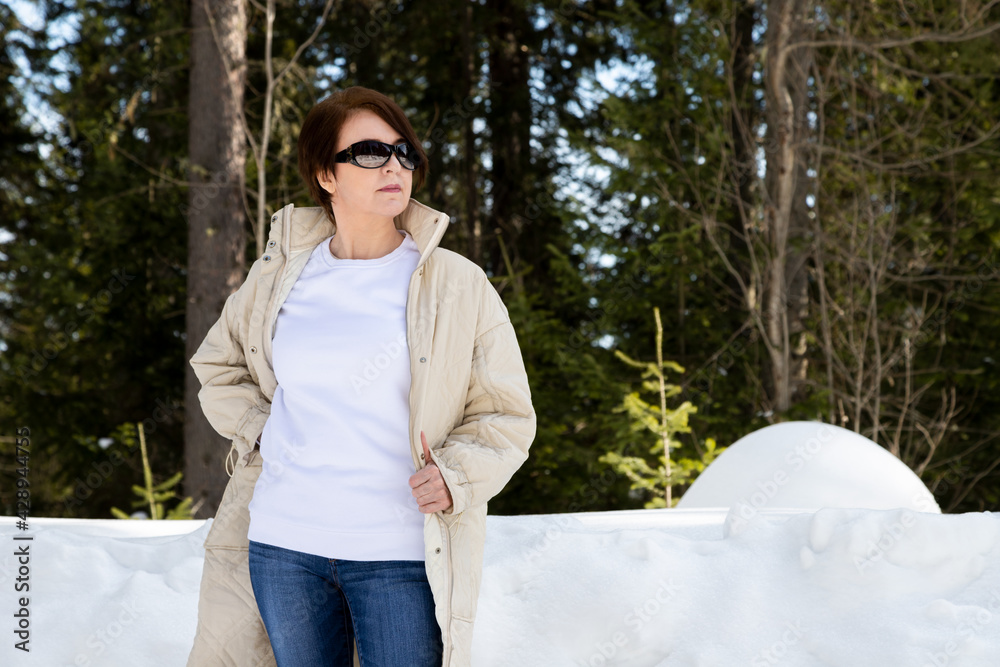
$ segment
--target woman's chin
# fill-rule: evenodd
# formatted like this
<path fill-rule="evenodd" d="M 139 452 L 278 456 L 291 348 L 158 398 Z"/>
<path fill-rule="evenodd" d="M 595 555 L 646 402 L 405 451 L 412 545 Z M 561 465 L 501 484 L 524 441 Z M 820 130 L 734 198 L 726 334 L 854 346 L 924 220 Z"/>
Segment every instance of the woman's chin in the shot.
<path fill-rule="evenodd" d="M 379 207 L 387 217 L 395 217 L 403 212 L 407 207 L 410 200 L 401 193 L 397 193 L 390 202 L 386 202 L 381 206 Z"/>
<path fill-rule="evenodd" d="M 354 210 L 359 214 L 361 218 L 371 217 L 392 219 L 401 214 L 406 209 L 409 204 L 409 198 L 405 197 L 401 193 L 391 197 L 379 194 L 380 201 L 369 202 L 367 206 L 363 205 L 357 206 Z M 348 209 L 352 208 L 349 204 Z"/>

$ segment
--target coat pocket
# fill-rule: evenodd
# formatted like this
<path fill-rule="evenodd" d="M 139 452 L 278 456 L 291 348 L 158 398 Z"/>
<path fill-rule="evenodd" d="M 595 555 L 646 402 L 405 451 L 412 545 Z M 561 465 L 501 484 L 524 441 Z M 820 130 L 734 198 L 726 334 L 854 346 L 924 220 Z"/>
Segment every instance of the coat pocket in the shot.
<path fill-rule="evenodd" d="M 246 454 L 244 458 L 244 467 L 253 467 L 262 468 L 262 459 L 259 448 L 256 446 Z"/>

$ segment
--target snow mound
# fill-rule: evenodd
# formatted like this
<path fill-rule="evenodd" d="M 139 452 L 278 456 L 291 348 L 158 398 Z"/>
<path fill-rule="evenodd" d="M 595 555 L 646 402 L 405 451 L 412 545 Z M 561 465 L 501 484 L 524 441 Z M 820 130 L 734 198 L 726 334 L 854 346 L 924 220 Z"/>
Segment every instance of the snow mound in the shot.
<path fill-rule="evenodd" d="M 874 442 L 847 429 L 819 422 L 787 422 L 766 427 L 744 437 L 728 448 L 703 471 L 678 502 L 676 508 L 737 507 L 743 520 L 762 508 L 788 508 L 811 509 L 828 508 L 905 509 L 940 514 L 940 508 L 922 481 L 902 461 Z"/>

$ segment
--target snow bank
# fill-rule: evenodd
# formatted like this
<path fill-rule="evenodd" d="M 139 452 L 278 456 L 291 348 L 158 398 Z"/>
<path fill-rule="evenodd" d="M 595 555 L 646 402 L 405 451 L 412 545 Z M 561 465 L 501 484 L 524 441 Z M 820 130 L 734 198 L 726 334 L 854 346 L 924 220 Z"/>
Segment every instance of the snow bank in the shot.
<path fill-rule="evenodd" d="M 550 515 L 531 517 L 491 517 L 481 602 L 473 648 L 477 667 L 514 665 L 757 666 L 996 666 L 1000 659 L 1000 517 L 994 513 L 943 515 L 902 510 L 822 509 L 816 512 L 760 511 L 747 521 L 720 512 L 714 538 L 690 525 L 675 530 L 673 518 L 689 513 L 675 510 L 639 512 L 649 520 L 614 529 L 605 516 L 598 527 L 588 523 L 586 515 Z"/>
<path fill-rule="evenodd" d="M 677 666 L 984 666 L 1000 665 L 1000 515 L 993 513 L 946 515 L 913 511 L 828 508 L 812 511 L 758 509 L 746 520 L 736 507 L 726 510 L 653 510 L 489 518 L 482 589 L 473 647 L 475 667 L 615 665 L 640 667 Z M 13 649 L 18 570 L 14 518 L 0 518 L 0 537 L 6 545 L 0 558 L 0 613 L 8 619 L 0 664 L 51 667 L 101 665 L 184 666 L 195 627 L 203 541 L 211 522 L 76 521 L 32 519 L 30 535 L 30 655 Z M 158 529 L 174 534 L 154 536 Z"/>
<path fill-rule="evenodd" d="M 838 507 L 880 509 L 908 508 L 916 511 L 940 513 L 939 505 L 918 476 L 899 459 L 873 441 L 847 429 L 819 422 L 787 422 L 773 425 L 748 434 L 726 449 L 695 481 L 679 501 L 676 509 L 717 507 L 728 508 L 739 502 L 753 510 L 764 508 L 790 508 L 813 509 Z"/>
<path fill-rule="evenodd" d="M 29 519 L 30 531 L 17 531 L 14 517 L 0 517 L 0 540 L 4 545 L 0 561 L 0 613 L 6 619 L 0 665 L 36 665 L 40 667 L 85 667 L 109 665 L 184 665 L 194 635 L 205 538 L 210 524 L 203 521 L 150 521 Z M 30 628 L 29 654 L 13 648 L 20 639 L 13 634 L 22 597 L 27 597 Z M 27 581 L 18 582 L 22 565 L 15 551 L 28 548 Z M 28 584 L 31 590 L 18 592 L 16 584 Z M 31 540 L 14 539 L 29 536 Z"/>

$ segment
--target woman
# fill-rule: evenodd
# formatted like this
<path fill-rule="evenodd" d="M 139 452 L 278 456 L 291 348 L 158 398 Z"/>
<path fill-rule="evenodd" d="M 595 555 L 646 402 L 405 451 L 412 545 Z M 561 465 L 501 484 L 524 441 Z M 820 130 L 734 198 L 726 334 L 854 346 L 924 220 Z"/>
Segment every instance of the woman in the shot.
<path fill-rule="evenodd" d="M 481 576 L 487 505 L 525 461 L 535 433 L 535 416 L 516 336 L 501 299 L 479 266 L 438 245 L 449 218 L 409 198 L 426 177 L 427 157 L 400 106 L 376 91 L 354 86 L 330 96 L 309 111 L 298 140 L 300 172 L 319 208 L 285 207 L 273 217 L 266 253 L 256 261 L 190 362 L 203 387 L 198 396 L 207 419 L 239 455 L 206 542 L 197 634 L 188 665 L 349 665 L 353 640 L 361 666 L 468 666 Z"/>

